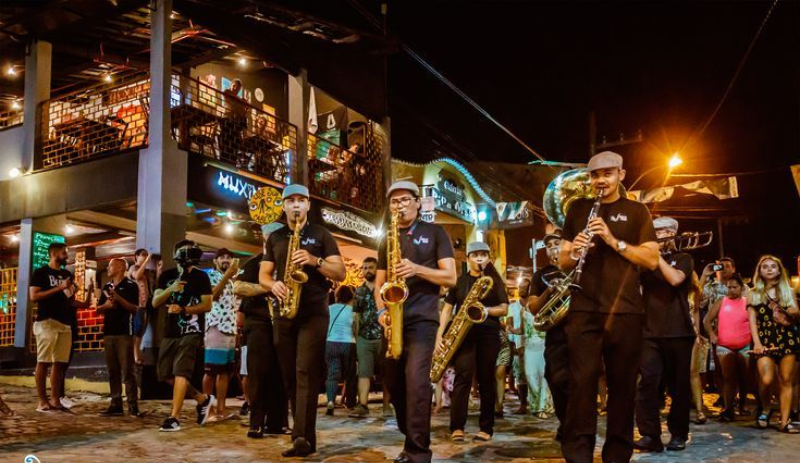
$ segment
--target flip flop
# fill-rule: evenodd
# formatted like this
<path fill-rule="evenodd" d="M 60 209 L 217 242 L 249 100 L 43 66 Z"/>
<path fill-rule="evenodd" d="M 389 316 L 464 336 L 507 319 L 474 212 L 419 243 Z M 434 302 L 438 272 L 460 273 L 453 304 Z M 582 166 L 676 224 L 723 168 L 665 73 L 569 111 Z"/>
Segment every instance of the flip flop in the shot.
<path fill-rule="evenodd" d="M 44 413 L 48 413 L 56 411 L 53 407 L 49 405 L 44 405 L 46 406 L 40 406 L 36 408 L 36 411 L 39 412 Z"/>
<path fill-rule="evenodd" d="M 474 436 L 472 440 L 479 443 L 485 442 L 489 442 L 492 438 L 492 436 L 488 434 L 483 432 L 480 432 Z"/>
<path fill-rule="evenodd" d="M 790 423 L 787 423 L 781 430 L 780 428 L 780 432 L 788 434 L 800 434 L 800 428 Z"/>

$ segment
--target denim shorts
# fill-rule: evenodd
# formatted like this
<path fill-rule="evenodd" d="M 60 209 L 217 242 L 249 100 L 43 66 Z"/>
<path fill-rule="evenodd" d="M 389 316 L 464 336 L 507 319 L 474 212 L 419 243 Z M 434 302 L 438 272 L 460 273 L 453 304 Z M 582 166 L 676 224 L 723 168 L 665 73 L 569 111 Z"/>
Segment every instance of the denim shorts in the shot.
<path fill-rule="evenodd" d="M 720 345 L 717 345 L 717 356 L 723 356 L 732 353 L 737 353 L 744 356 L 748 356 L 751 349 L 750 345 L 747 345 L 737 350 L 732 350 Z"/>

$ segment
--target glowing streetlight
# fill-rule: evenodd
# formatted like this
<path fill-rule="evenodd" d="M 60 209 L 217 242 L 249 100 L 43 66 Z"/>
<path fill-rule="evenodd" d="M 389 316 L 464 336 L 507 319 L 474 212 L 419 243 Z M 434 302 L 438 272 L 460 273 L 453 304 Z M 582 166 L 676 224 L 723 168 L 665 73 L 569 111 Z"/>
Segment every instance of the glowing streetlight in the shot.
<path fill-rule="evenodd" d="M 15 178 L 20 176 L 21 174 L 22 176 L 22 171 L 21 169 L 17 167 L 12 167 L 14 168 L 11 168 L 8 174 L 10 178 Z"/>
<path fill-rule="evenodd" d="M 13 77 L 17 75 L 17 73 L 13 65 L 9 65 L 6 71 L 6 74 L 11 77 Z"/>
<path fill-rule="evenodd" d="M 674 168 L 683 164 L 683 161 L 678 154 L 679 153 L 674 153 L 672 157 L 669 160 L 668 165 L 670 169 L 674 169 Z"/>

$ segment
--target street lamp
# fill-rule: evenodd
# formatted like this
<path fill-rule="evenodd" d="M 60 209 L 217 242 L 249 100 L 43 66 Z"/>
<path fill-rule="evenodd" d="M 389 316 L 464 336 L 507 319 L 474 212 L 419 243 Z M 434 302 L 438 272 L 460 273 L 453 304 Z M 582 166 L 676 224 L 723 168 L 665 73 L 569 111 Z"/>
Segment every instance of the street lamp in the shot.
<path fill-rule="evenodd" d="M 673 169 L 683 164 L 683 161 L 678 154 L 679 153 L 674 153 L 667 163 L 667 175 L 669 175 Z M 643 177 L 652 172 L 665 167 L 662 165 L 657 165 L 642 173 L 631 185 L 628 190 L 632 191 L 636 185 Z"/>

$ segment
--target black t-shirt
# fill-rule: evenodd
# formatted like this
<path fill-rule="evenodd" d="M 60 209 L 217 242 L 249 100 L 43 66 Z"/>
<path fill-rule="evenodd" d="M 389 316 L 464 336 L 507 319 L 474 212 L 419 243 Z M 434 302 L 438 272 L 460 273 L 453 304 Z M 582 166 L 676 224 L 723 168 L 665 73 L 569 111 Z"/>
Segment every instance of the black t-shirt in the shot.
<path fill-rule="evenodd" d="M 263 295 L 252 297 L 243 297 L 239 309 L 245 315 L 246 319 L 266 321 L 271 321 L 269 310 L 269 306 L 266 299 L 267 295 Z M 258 254 L 243 264 L 241 273 L 237 278 L 238 281 L 249 283 L 259 283 L 259 277 L 260 263 L 263 258 L 263 254 Z"/>
<path fill-rule="evenodd" d="M 74 315 L 75 310 L 71 305 L 72 298 L 68 298 L 65 292 L 61 291 L 44 299 L 39 300 L 36 321 L 42 321 L 50 319 L 55 320 L 66 325 L 71 325 Z M 57 270 L 52 269 L 48 264 L 34 271 L 31 280 L 31 286 L 40 288 L 43 292 L 63 284 L 67 279 L 73 278 L 72 273 L 65 269 Z"/>
<path fill-rule="evenodd" d="M 307 264 L 302 269 L 309 277 L 307 282 L 303 285 L 298 312 L 298 316 L 328 315 L 328 299 L 331 282 L 315 267 Z M 337 243 L 329 231 L 325 228 L 317 224 L 307 223 L 301 232 L 300 249 L 308 251 L 312 256 L 325 258 L 340 255 Z M 269 235 L 263 260 L 265 262 L 271 262 L 275 264 L 274 278 L 278 281 L 284 281 L 288 246 L 293 232 L 288 226 L 280 229 Z"/>
<path fill-rule="evenodd" d="M 212 295 L 212 289 L 209 277 L 204 271 L 193 267 L 190 271 L 182 274 L 176 269 L 165 270 L 159 278 L 158 288 L 163 290 L 170 286 L 173 282 L 179 279 L 186 282 L 181 292 L 172 293 L 168 299 L 165 305 L 176 304 L 186 308 L 200 303 L 203 295 Z M 205 333 L 205 314 L 173 314 L 167 313 L 164 337 L 175 338 L 187 335 L 201 335 Z"/>
<path fill-rule="evenodd" d="M 666 281 L 660 269 L 642 274 L 642 283 L 645 306 L 645 317 L 644 338 L 695 337 L 688 299 L 693 268 L 693 260 L 691 256 L 685 253 L 676 253 L 663 256 L 666 262 L 672 267 L 684 273 L 687 278 L 676 288 Z"/>
<path fill-rule="evenodd" d="M 400 228 L 399 237 L 402 257 L 408 259 L 413 263 L 434 269 L 438 268 L 438 261 L 447 258 L 453 258 L 454 254 L 450 238 L 441 226 L 418 220 L 410 227 L 406 229 Z M 406 280 L 409 291 L 409 295 L 404 304 L 404 325 L 425 320 L 438 322 L 439 316 L 438 304 L 440 287 L 419 277 L 413 277 Z M 384 238 L 379 246 L 378 255 L 378 270 L 387 270 L 387 259 L 386 242 Z"/>
<path fill-rule="evenodd" d="M 454 314 L 460 310 L 463 302 L 473 285 L 477 281 L 478 277 L 472 276 L 469 272 L 465 272 L 457 281 L 456 286 L 450 289 L 445 299 L 445 302 L 454 306 Z M 486 307 L 494 307 L 503 303 L 508 304 L 509 301 L 504 282 L 496 275 L 491 275 L 493 280 L 493 286 L 488 295 L 479 301 Z M 472 328 L 488 329 L 496 331 L 500 329 L 500 322 L 498 317 L 494 316 L 488 316 L 484 323 L 476 325 Z"/>
<path fill-rule="evenodd" d="M 119 335 L 133 335 L 133 314 L 129 312 L 119 305 L 104 312 L 104 323 L 103 332 L 104 336 Z M 137 283 L 125 276 L 116 287 L 116 292 L 125 300 L 136 306 L 139 304 L 139 288 Z M 104 287 L 97 305 L 103 305 L 107 300 L 114 286 L 112 282 L 108 282 Z"/>
<path fill-rule="evenodd" d="M 580 282 L 581 290 L 573 292 L 570 311 L 611 313 L 627 313 L 642 314 L 644 306 L 640 290 L 640 269 L 596 236 L 592 241 L 595 245 L 587 254 Z M 601 205 L 597 216 L 603 218 L 614 237 L 631 245 L 638 245 L 648 242 L 656 242 L 656 237 L 649 211 L 643 204 L 621 197 L 615 202 Z M 585 229 L 593 200 L 576 200 L 568 210 L 562 234 L 564 239 L 571 241 Z"/>

